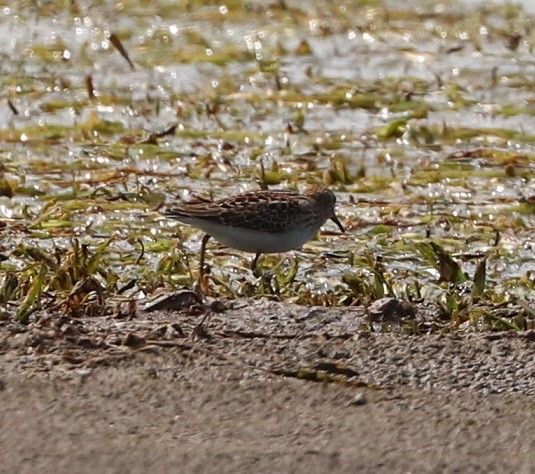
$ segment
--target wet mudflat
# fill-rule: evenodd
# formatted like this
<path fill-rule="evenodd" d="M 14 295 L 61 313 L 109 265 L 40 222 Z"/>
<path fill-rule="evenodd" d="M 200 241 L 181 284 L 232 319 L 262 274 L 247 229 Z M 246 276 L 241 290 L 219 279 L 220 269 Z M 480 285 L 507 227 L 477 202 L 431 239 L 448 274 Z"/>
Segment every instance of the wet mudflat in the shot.
<path fill-rule="evenodd" d="M 533 331 L 465 334 L 404 334 L 400 329 L 387 332 L 372 332 L 359 329 L 370 318 L 358 308 L 338 308 L 308 307 L 264 300 L 239 300 L 216 312 L 209 310 L 192 314 L 165 311 L 139 312 L 135 318 L 98 317 L 81 320 L 51 317 L 46 327 L 43 323 L 22 327 L 13 323 L 2 328 L 3 358 L 13 369 L 31 374 L 41 373 L 56 378 L 58 372 L 67 379 L 83 379 L 99 368 L 137 359 L 140 355 L 178 358 L 182 360 L 179 366 L 167 365 L 154 370 L 154 375 L 181 379 L 183 367 L 226 367 L 232 371 L 243 371 L 260 378 L 292 378 L 380 390 L 401 386 L 430 390 L 456 391 L 470 389 L 483 395 L 513 392 L 535 395 L 535 352 Z"/>
<path fill-rule="evenodd" d="M 2 330 L 1 425 L 0 439 L 5 449 L 1 471 L 84 472 L 135 472 L 181 470 L 192 472 L 356 472 L 456 471 L 471 472 L 530 472 L 534 449 L 535 337 L 534 331 L 501 333 L 411 335 L 362 332 L 356 326 L 367 317 L 356 309 L 309 308 L 265 301 L 241 302 L 240 307 L 205 316 L 160 312 L 141 314 L 134 320 L 98 317 L 74 322 L 66 320 L 46 328 L 28 326 L 23 332 L 10 325 Z"/>
<path fill-rule="evenodd" d="M 532 472 L 535 461 L 534 416 L 535 372 L 535 218 L 534 19 L 530 4 L 492 2 L 232 2 L 189 2 L 176 5 L 151 2 L 11 2 L 0 11 L 2 97 L 0 111 L 0 472 Z M 165 203 L 194 196 L 209 200 L 259 188 L 301 190 L 310 185 L 330 187 L 338 196 L 338 213 L 348 233 L 342 235 L 330 224 L 300 251 L 260 259 L 261 278 L 248 271 L 248 255 L 210 244 L 202 300 L 194 296 L 201 234 L 166 220 L 158 212 Z"/>

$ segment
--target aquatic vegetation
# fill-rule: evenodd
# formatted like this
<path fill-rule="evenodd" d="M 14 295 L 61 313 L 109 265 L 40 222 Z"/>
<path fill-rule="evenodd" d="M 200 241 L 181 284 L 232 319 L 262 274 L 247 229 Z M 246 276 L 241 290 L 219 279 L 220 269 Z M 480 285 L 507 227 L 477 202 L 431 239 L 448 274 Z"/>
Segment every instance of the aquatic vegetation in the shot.
<path fill-rule="evenodd" d="M 224 3 L 196 1 L 162 4 L 127 1 L 113 6 L 114 31 L 100 20 L 107 2 L 97 2 L 90 8 L 68 2 L 13 2 L 4 11 L 3 59 L 0 170 L 0 317 L 25 323 L 47 312 L 83 317 L 114 313 L 160 292 L 193 288 L 196 278 L 200 233 L 164 219 L 157 211 L 166 202 L 195 195 L 209 200 L 259 188 L 301 189 L 311 185 L 329 186 L 338 194 L 340 218 L 349 231 L 343 236 L 333 234 L 330 226 L 300 251 L 261 258 L 262 277 L 247 272 L 249 255 L 212 245 L 203 285 L 209 298 L 263 297 L 293 303 L 330 306 L 369 305 L 386 297 L 435 308 L 436 319 L 430 322 L 406 313 L 402 326 L 409 332 L 444 330 L 518 330 L 534 328 L 535 246 L 535 133 L 532 54 L 535 47 L 533 16 L 512 4 L 471 7 L 461 13 L 457 5 L 425 2 L 416 10 L 375 1 L 250 3 L 237 0 Z"/>

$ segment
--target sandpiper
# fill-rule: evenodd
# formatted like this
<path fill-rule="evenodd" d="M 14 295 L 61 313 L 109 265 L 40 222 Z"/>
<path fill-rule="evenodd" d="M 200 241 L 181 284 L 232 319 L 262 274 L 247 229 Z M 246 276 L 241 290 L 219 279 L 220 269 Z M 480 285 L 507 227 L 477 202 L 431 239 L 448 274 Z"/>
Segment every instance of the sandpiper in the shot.
<path fill-rule="evenodd" d="M 251 265 L 254 272 L 260 254 L 285 252 L 298 249 L 315 235 L 323 224 L 329 219 L 336 223 L 341 232 L 346 231 L 336 216 L 334 210 L 336 199 L 335 195 L 330 189 L 312 189 L 302 194 L 277 190 L 247 192 L 216 201 L 197 201 L 166 208 L 163 212 L 165 216 L 200 229 L 204 231 L 201 248 L 199 280 L 202 283 L 206 245 L 210 237 L 228 247 L 256 254 Z"/>

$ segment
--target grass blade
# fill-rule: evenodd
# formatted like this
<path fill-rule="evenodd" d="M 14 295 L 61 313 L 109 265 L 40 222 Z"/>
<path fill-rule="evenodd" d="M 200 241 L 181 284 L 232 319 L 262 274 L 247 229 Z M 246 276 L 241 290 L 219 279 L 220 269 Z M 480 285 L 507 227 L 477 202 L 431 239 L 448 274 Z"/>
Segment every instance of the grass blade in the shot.
<path fill-rule="evenodd" d="M 28 294 L 23 302 L 17 311 L 15 318 L 16 321 L 25 324 L 27 320 L 33 309 L 34 304 L 38 299 L 40 297 L 45 280 L 46 274 L 46 264 L 42 264 L 38 275 L 34 277 L 32 285 Z"/>

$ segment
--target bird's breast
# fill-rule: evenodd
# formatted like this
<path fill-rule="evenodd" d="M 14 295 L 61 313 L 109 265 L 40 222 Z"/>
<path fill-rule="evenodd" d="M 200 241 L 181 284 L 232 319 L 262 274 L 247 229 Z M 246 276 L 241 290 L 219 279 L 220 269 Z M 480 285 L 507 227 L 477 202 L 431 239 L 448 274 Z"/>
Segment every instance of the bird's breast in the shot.
<path fill-rule="evenodd" d="M 298 249 L 315 235 L 320 227 L 295 227 L 286 231 L 274 232 L 269 232 L 225 226 L 221 224 L 213 222 L 196 220 L 196 222 L 188 222 L 192 225 L 202 230 L 224 245 L 238 250 L 255 253 L 279 253 L 288 251 Z"/>

